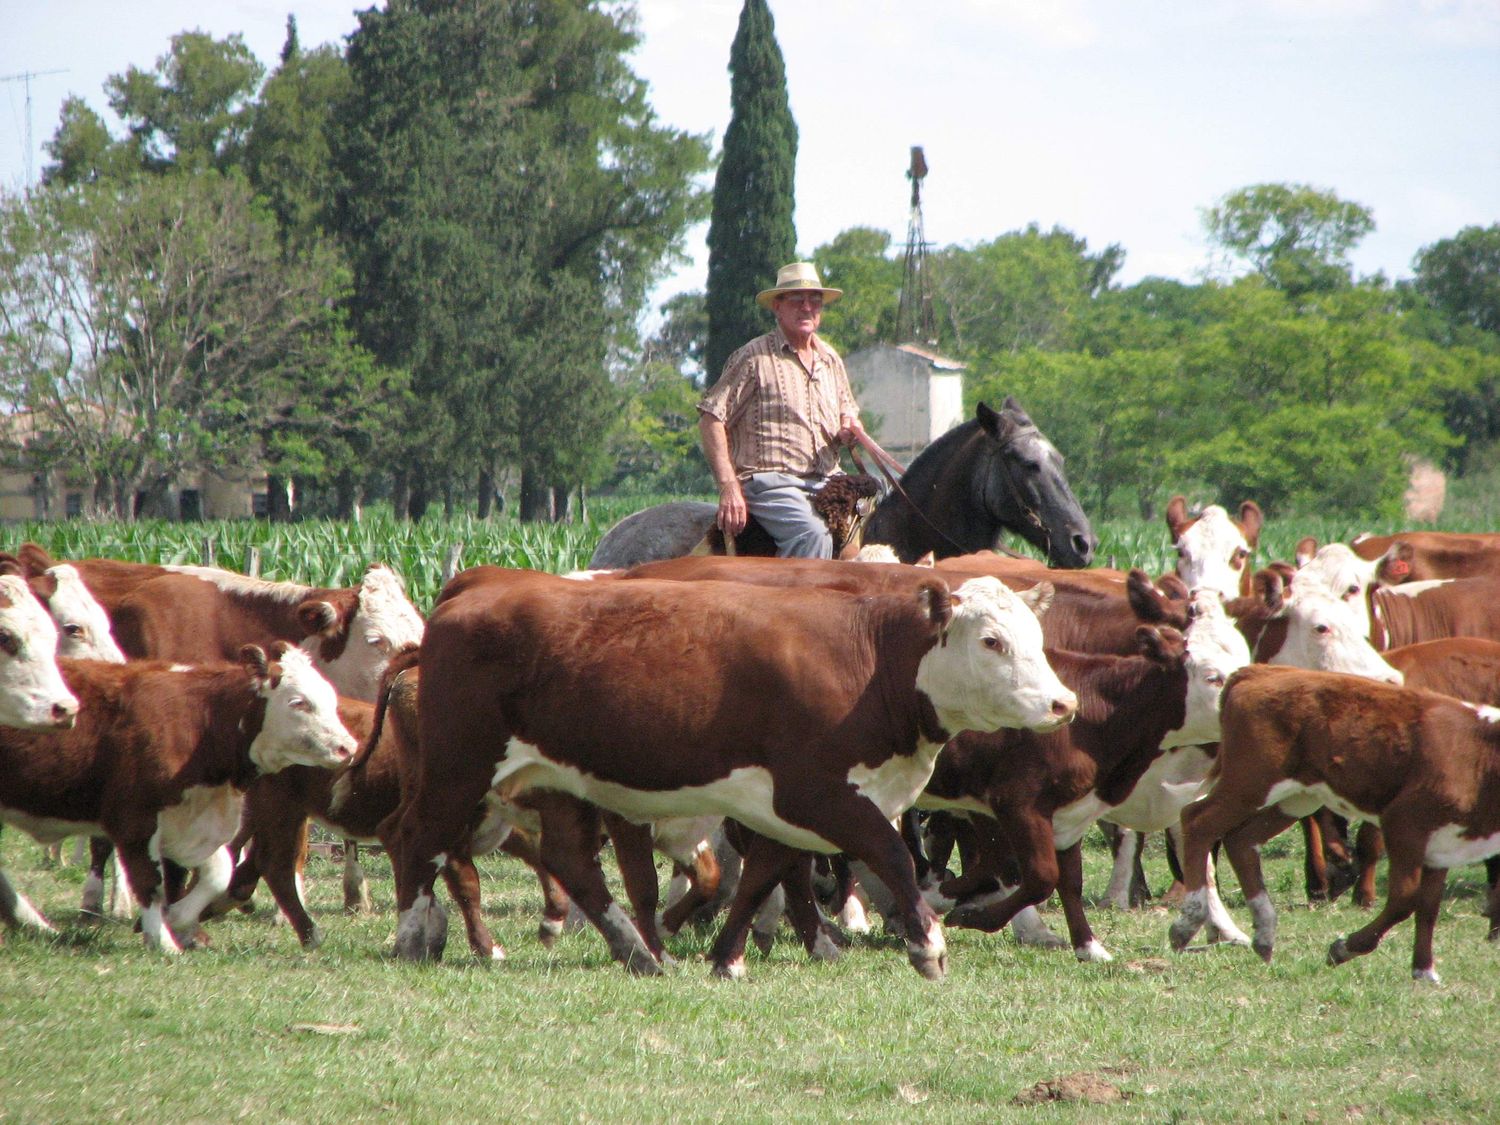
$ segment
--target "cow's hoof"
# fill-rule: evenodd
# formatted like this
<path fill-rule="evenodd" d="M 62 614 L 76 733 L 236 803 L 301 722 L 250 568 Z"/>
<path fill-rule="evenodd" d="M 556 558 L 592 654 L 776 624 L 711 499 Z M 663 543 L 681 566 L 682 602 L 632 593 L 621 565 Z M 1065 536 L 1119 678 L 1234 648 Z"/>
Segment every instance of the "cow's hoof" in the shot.
<path fill-rule="evenodd" d="M 1340 965 L 1352 959 L 1354 954 L 1349 950 L 1345 938 L 1340 938 L 1331 944 L 1327 958 L 1327 963 L 1332 966 Z"/>
<path fill-rule="evenodd" d="M 815 961 L 828 962 L 837 961 L 842 956 L 843 948 L 836 942 L 828 931 L 820 930 L 809 952 L 810 958 Z"/>
<path fill-rule="evenodd" d="M 538 926 L 537 937 L 539 942 L 544 948 L 549 950 L 553 948 L 564 927 L 563 919 L 544 918 Z"/>
<path fill-rule="evenodd" d="M 662 963 L 656 960 L 648 951 L 641 949 L 630 954 L 625 962 L 625 967 L 630 974 L 638 976 L 661 976 L 664 970 Z"/>
<path fill-rule="evenodd" d="M 312 951 L 318 949 L 322 944 L 324 939 L 321 930 L 314 924 L 310 928 L 307 934 L 301 941 L 302 948 L 307 951 Z"/>
<path fill-rule="evenodd" d="M 1420 984 L 1438 986 L 1442 983 L 1440 976 L 1432 966 L 1421 969 L 1413 968 L 1412 973 L 1413 981 Z"/>
<path fill-rule="evenodd" d="M 1091 940 L 1085 944 L 1074 949 L 1074 954 L 1077 960 L 1082 963 L 1108 963 L 1114 960 L 1113 956 L 1096 940 Z"/>
<path fill-rule="evenodd" d="M 963 904 L 956 907 L 945 916 L 944 921 L 945 925 L 963 928 L 973 928 L 992 932 L 992 928 L 984 924 L 985 908 L 967 904 Z"/>
<path fill-rule="evenodd" d="M 1491 942 L 1500 942 L 1500 926 L 1491 929 L 1486 939 Z"/>
<path fill-rule="evenodd" d="M 1177 952 L 1181 952 L 1185 950 L 1199 928 L 1193 923 L 1184 923 L 1180 921 L 1172 924 L 1169 930 L 1169 942 L 1172 949 Z"/>
<path fill-rule="evenodd" d="M 927 980 L 936 981 L 941 980 L 946 976 L 948 969 L 948 960 L 946 951 L 938 952 L 924 949 L 919 951 L 912 951 L 909 956 L 912 964 L 916 971 Z"/>
<path fill-rule="evenodd" d="M 773 947 L 775 938 L 774 931 L 762 931 L 752 930 L 751 937 L 756 948 L 764 955 L 769 955 Z"/>
<path fill-rule="evenodd" d="M 1251 949 L 1267 964 L 1271 963 L 1273 957 L 1274 945 L 1270 940 L 1252 939 Z"/>
<path fill-rule="evenodd" d="M 494 943 L 491 947 L 487 955 L 481 959 L 481 963 L 491 964 L 505 961 L 507 956 L 503 947 L 498 943 Z"/>
<path fill-rule="evenodd" d="M 716 979 L 734 981 L 745 979 L 747 975 L 747 970 L 742 957 L 726 962 L 714 962 L 711 968 L 711 976 Z"/>

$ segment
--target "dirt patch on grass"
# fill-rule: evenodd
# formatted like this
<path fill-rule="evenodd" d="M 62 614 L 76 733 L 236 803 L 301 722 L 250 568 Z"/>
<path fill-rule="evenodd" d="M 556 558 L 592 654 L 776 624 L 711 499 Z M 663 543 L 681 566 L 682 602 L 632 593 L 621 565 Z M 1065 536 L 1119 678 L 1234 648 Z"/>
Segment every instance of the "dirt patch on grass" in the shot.
<path fill-rule="evenodd" d="M 1066 1102 L 1090 1104 L 1111 1104 L 1126 1102 L 1131 1096 L 1111 1079 L 1123 1076 L 1119 1071 L 1081 1072 L 1055 1079 L 1041 1081 L 1013 1098 L 1012 1105 L 1032 1105 L 1050 1102 Z"/>

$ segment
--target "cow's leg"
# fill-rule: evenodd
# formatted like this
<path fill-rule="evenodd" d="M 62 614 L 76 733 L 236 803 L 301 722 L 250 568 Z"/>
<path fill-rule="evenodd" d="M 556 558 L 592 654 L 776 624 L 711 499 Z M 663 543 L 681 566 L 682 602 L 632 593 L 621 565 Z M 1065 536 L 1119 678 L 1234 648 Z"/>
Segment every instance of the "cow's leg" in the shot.
<path fill-rule="evenodd" d="M 812 960 L 835 961 L 841 956 L 840 943 L 818 906 L 812 883 L 813 856 L 807 853 L 789 865 L 781 883 L 785 898 L 785 908 L 799 937 Z"/>
<path fill-rule="evenodd" d="M 706 842 L 696 850 L 691 865 L 678 865 L 686 875 L 687 890 L 663 912 L 659 927 L 667 934 L 675 934 L 700 909 L 713 902 L 718 894 L 721 880 L 721 868 L 714 848 Z"/>
<path fill-rule="evenodd" d="M 667 957 L 657 926 L 657 910 L 659 902 L 659 884 L 655 867 L 652 828 L 648 825 L 635 824 L 616 814 L 604 812 L 601 817 L 613 844 L 616 860 L 633 914 L 635 927 L 657 961 L 666 965 Z"/>
<path fill-rule="evenodd" d="M 713 975 L 725 979 L 739 979 L 745 976 L 744 951 L 752 920 L 773 889 L 777 888 L 792 863 L 797 862 L 802 853 L 759 834 L 746 832 L 745 851 L 739 879 L 726 919 L 710 950 L 709 957 Z"/>
<path fill-rule="evenodd" d="M 505 950 L 496 942 L 483 919 L 479 878 L 472 856 L 457 850 L 450 854 L 442 872 L 443 880 L 460 912 L 465 925 L 468 941 L 475 956 L 486 962 L 505 960 Z"/>
<path fill-rule="evenodd" d="M 1166 855 L 1173 882 L 1162 896 L 1162 902 L 1167 905 L 1179 905 L 1185 894 L 1185 880 L 1182 863 L 1183 849 L 1183 841 L 1180 825 L 1172 825 L 1165 828 L 1166 844 Z"/>
<path fill-rule="evenodd" d="M 1322 825 L 1315 814 L 1300 819 L 1304 845 L 1304 876 L 1306 896 L 1310 903 L 1329 901 L 1329 879 L 1327 869 L 1325 843 Z"/>
<path fill-rule="evenodd" d="M 1275 909 L 1265 885 L 1259 853 L 1261 845 L 1292 825 L 1294 818 L 1273 807 L 1262 810 L 1226 835 L 1222 842 L 1238 879 L 1255 923 L 1250 946 L 1268 964 L 1273 957 L 1277 920 Z M 1313 818 L 1301 818 L 1304 825 Z"/>
<path fill-rule="evenodd" d="M 47 920 L 19 891 L 0 867 L 0 922 L 11 928 L 28 928 L 46 932 L 55 932 L 54 928 Z"/>
<path fill-rule="evenodd" d="M 114 846 L 107 837 L 97 836 L 88 840 L 89 862 L 80 905 L 80 909 L 86 920 L 101 920 L 111 913 L 118 917 L 131 917 L 134 905 L 124 881 L 117 877 L 117 890 L 112 910 L 106 902 L 106 891 L 110 864 L 114 856 Z"/>
<path fill-rule="evenodd" d="M 1403 921 L 1416 910 L 1421 892 L 1424 868 L 1422 861 L 1426 846 L 1426 837 L 1421 833 L 1407 829 L 1402 823 L 1399 800 L 1388 805 L 1382 817 L 1388 851 L 1388 888 L 1385 905 L 1369 924 L 1332 943 L 1328 956 L 1329 963 L 1336 965 L 1373 951 L 1390 928 Z"/>
<path fill-rule="evenodd" d="M 599 861 L 600 835 L 600 812 L 595 806 L 561 793 L 548 793 L 537 801 L 542 816 L 541 855 L 545 867 L 560 880 L 572 899 L 604 937 L 613 958 L 634 974 L 660 975 L 662 966 L 635 924 L 609 893 Z"/>
<path fill-rule="evenodd" d="M 343 841 L 343 852 L 344 856 L 342 882 L 345 913 L 367 915 L 375 911 L 366 873 L 360 862 L 358 841 L 346 837 Z"/>
<path fill-rule="evenodd" d="M 1500 855 L 1486 860 L 1485 865 L 1489 887 L 1486 912 L 1490 925 L 1488 941 L 1500 941 Z"/>
<path fill-rule="evenodd" d="M 1144 835 L 1133 830 L 1101 821 L 1100 826 L 1111 846 L 1114 858 L 1110 880 L 1104 898 L 1104 904 L 1116 910 L 1127 910 L 1150 898 L 1149 889 L 1145 887 L 1144 875 L 1141 865 Z"/>
<path fill-rule="evenodd" d="M 1083 898 L 1084 877 L 1081 841 L 1070 847 L 1056 852 L 1058 876 L 1057 889 L 1069 932 L 1075 957 L 1081 962 L 1091 963 L 1111 962 L 1113 957 L 1095 936 L 1087 919 Z M 1141 835 L 1125 830 L 1138 841 Z"/>
<path fill-rule="evenodd" d="M 1424 867 L 1417 897 L 1412 969 L 1413 980 L 1436 984 L 1442 983 L 1434 965 L 1433 938 L 1447 876 L 1447 869 Z"/>
<path fill-rule="evenodd" d="M 1183 951 L 1209 918 L 1210 906 L 1209 892 L 1213 879 L 1211 856 L 1215 844 L 1245 822 L 1253 814 L 1219 788 L 1202 799 L 1184 807 L 1181 814 L 1184 891 L 1179 917 L 1169 928 L 1169 943 L 1175 951 Z"/>
<path fill-rule="evenodd" d="M 1358 874 L 1352 847 L 1348 821 L 1325 807 L 1314 815 L 1322 827 L 1324 852 L 1328 877 L 1328 901 L 1335 901 L 1350 887 L 1355 884 Z"/>
<path fill-rule="evenodd" d="M 948 914 L 946 921 L 951 925 L 998 932 L 1024 907 L 1033 906 L 1046 900 L 1056 888 L 1059 875 L 1058 854 L 1054 843 L 1050 817 L 1027 810 L 996 808 L 998 823 L 1008 826 L 1004 831 L 1020 864 L 1020 881 L 1018 886 L 1003 898 L 983 903 L 971 902 L 961 904 Z"/>
<path fill-rule="evenodd" d="M 302 893 L 301 875 L 307 852 L 308 823 L 304 818 L 293 829 L 290 825 L 274 824 L 262 825 L 246 851 L 230 880 L 229 899 L 248 903 L 256 875 L 263 874 L 276 906 L 293 928 L 302 947 L 306 949 L 316 949 L 322 940 L 321 932 L 307 910 Z"/>
<path fill-rule="evenodd" d="M 228 887 L 234 866 L 227 847 L 220 846 L 206 861 L 195 868 L 197 879 L 190 891 L 173 901 L 166 915 L 166 924 L 183 948 L 191 948 L 195 943 L 193 934 L 203 909 L 217 899 Z"/>
<path fill-rule="evenodd" d="M 1362 821 L 1356 836 L 1356 854 L 1358 875 L 1354 891 L 1354 904 L 1363 909 L 1372 909 L 1376 901 L 1376 882 L 1379 861 L 1384 855 L 1384 837 L 1379 825 L 1371 821 Z"/>
<path fill-rule="evenodd" d="M 151 853 L 155 845 L 132 839 L 127 843 L 115 842 L 116 855 L 132 894 L 141 911 L 141 930 L 146 947 L 168 954 L 177 954 L 181 951 L 169 927 L 164 924 L 163 905 L 165 898 L 165 882 L 160 859 Z"/>
<path fill-rule="evenodd" d="M 537 936 L 544 948 L 551 949 L 563 931 L 572 903 L 561 883 L 543 866 L 537 841 L 530 833 L 512 830 L 499 846 L 499 850 L 518 858 L 532 868 L 537 877 L 543 900 L 543 913 Z"/>

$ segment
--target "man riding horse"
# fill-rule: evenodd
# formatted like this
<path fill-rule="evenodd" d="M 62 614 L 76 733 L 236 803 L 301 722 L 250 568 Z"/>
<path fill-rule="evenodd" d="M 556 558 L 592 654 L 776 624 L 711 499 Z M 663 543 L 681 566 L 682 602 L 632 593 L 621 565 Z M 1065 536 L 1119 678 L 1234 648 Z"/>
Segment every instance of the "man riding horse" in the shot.
<path fill-rule="evenodd" d="M 740 348 L 729 357 L 721 377 L 698 405 L 701 443 L 720 493 L 716 522 L 728 538 L 741 533 L 752 514 L 777 545 L 777 554 L 794 557 L 832 558 L 835 545 L 827 525 L 813 505 L 813 498 L 839 469 L 839 445 L 852 445 L 864 435 L 842 358 L 816 335 L 824 306 L 838 300 L 843 291 L 822 286 L 814 264 L 800 261 L 780 268 L 774 287 L 759 292 L 757 302 L 775 315 L 777 328 Z"/>

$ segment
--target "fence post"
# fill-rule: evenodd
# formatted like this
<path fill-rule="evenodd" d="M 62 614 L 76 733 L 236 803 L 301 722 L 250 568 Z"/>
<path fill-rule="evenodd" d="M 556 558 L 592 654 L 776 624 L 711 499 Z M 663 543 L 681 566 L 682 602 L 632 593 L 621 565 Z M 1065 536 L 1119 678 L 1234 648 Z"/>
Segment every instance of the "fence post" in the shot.
<path fill-rule="evenodd" d="M 251 577 L 259 577 L 261 570 L 261 553 L 258 547 L 251 546 L 247 550 L 245 568 L 245 573 Z"/>
<path fill-rule="evenodd" d="M 442 569 L 441 578 L 442 585 L 446 585 L 457 571 L 464 543 L 460 541 L 451 545 L 447 550 Z"/>
<path fill-rule="evenodd" d="M 202 541 L 200 552 L 202 561 L 202 565 L 209 567 L 216 567 L 216 554 L 215 541 L 212 536 L 207 536 Z"/>

